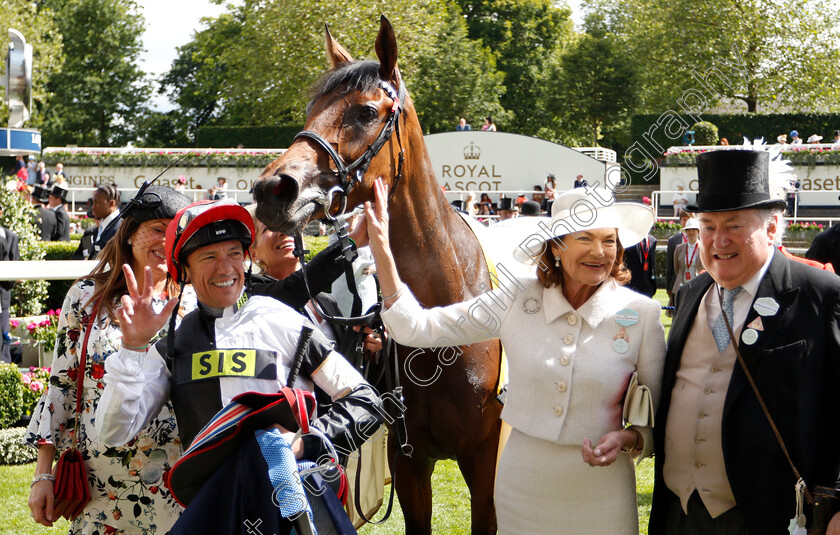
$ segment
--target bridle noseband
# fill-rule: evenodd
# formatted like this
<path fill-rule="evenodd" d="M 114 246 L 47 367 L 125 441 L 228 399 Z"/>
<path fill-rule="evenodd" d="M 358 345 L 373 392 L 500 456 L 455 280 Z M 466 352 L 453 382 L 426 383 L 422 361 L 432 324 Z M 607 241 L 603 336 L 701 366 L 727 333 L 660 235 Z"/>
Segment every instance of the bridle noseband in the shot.
<path fill-rule="evenodd" d="M 325 218 L 332 221 L 338 216 L 344 213 L 347 207 L 347 198 L 353 187 L 361 182 L 372 160 L 396 131 L 398 142 L 400 146 L 398 169 L 392 188 L 392 194 L 401 175 L 404 156 L 399 133 L 399 118 L 403 109 L 406 96 L 406 89 L 401 79 L 398 92 L 388 81 L 380 80 L 380 86 L 394 101 L 385 124 L 374 141 L 365 151 L 362 155 L 350 164 L 346 165 L 343 159 L 327 140 L 315 132 L 306 130 L 300 132 L 295 136 L 294 141 L 300 138 L 307 138 L 315 142 L 326 151 L 336 167 L 336 176 L 340 185 L 334 187 L 327 193 L 326 198 L 322 201 Z M 335 195 L 340 195 L 339 210 L 335 216 L 329 213 L 329 208 Z"/>

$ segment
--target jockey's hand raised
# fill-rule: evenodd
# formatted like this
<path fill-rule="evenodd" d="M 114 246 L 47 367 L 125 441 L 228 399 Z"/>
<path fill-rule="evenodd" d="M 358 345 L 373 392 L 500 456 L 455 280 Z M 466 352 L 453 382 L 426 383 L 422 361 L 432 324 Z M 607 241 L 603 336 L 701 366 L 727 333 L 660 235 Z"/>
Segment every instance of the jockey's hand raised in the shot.
<path fill-rule="evenodd" d="M 154 282 L 151 268 L 147 266 L 144 272 L 144 286 L 141 294 L 132 268 L 127 264 L 123 264 L 123 269 L 129 294 L 121 297 L 121 306 L 118 310 L 123 344 L 129 347 L 143 347 L 164 327 L 172 312 L 179 302 L 177 298 L 170 299 L 160 313 L 156 313 L 153 307 Z"/>

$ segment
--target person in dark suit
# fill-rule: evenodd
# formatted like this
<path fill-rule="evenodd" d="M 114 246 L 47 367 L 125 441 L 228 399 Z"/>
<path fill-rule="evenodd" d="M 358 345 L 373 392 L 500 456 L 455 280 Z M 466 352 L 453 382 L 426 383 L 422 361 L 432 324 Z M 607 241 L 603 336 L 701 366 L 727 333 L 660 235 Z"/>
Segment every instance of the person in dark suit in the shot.
<path fill-rule="evenodd" d="M 674 295 L 672 291 L 676 277 L 674 266 L 674 254 L 676 246 L 687 241 L 686 235 L 681 231 L 668 239 L 666 251 L 666 263 L 665 288 L 669 297 L 669 306 L 673 306 Z M 687 221 L 695 215 L 683 210 L 679 214 L 680 228 L 684 227 Z"/>
<path fill-rule="evenodd" d="M 471 125 L 469 125 L 466 121 L 464 117 L 460 118 L 459 122 L 455 129 L 457 131 L 471 131 Z"/>
<path fill-rule="evenodd" d="M 95 190 L 92 201 L 91 214 L 100 224 L 85 230 L 79 245 L 74 255 L 74 259 L 80 259 L 87 260 L 94 259 L 105 246 L 110 238 L 114 236 L 120 225 L 118 209 L 120 197 L 116 185 L 102 185 Z"/>
<path fill-rule="evenodd" d="M 652 298 L 656 292 L 657 287 L 656 282 L 656 276 L 655 257 L 657 245 L 657 239 L 651 235 L 647 235 L 646 238 L 634 246 L 625 250 L 624 262 L 631 275 L 631 281 L 627 283 L 627 287 L 637 292 Z"/>
<path fill-rule="evenodd" d="M 797 470 L 811 491 L 818 485 L 834 487 L 840 467 L 840 405 L 835 398 L 840 382 L 840 279 L 835 275 L 790 260 L 772 246 L 785 201 L 771 198 L 768 189 L 769 154 L 762 151 L 737 150 L 705 152 L 697 157 L 699 193 L 696 209 L 700 223 L 701 258 L 707 271 L 685 284 L 676 295 L 676 311 L 669 337 L 654 438 L 656 452 L 654 497 L 649 527 L 650 535 L 721 534 L 773 535 L 786 533 L 796 513 L 796 478 L 736 354 L 736 344 Z M 832 521 L 828 534 L 840 533 L 840 513 Z M 736 339 L 731 340 L 725 325 L 724 309 Z"/>
<path fill-rule="evenodd" d="M 69 241 L 69 215 L 64 207 L 68 190 L 66 186 L 62 184 L 55 184 L 50 191 L 48 201 L 49 205 L 49 209 L 55 213 L 56 225 L 51 238 L 54 241 Z"/>
<path fill-rule="evenodd" d="M 35 211 L 33 218 L 39 230 L 39 236 L 41 241 L 51 241 L 56 228 L 56 217 L 54 212 L 44 206 L 48 201 L 49 191 L 41 186 L 35 185 L 29 197 L 29 201 L 33 204 Z"/>
<path fill-rule="evenodd" d="M 824 264 L 830 263 L 837 273 L 840 268 L 840 223 L 838 223 L 822 231 L 814 237 L 805 255 L 807 259 L 818 261 Z"/>
<path fill-rule="evenodd" d="M 0 352 L 0 361 L 5 362 L 11 362 L 11 355 L 9 342 L 11 341 L 10 328 L 11 289 L 12 289 L 16 281 L 0 281 L 0 327 L 2 330 L 2 352 Z M 14 231 L 6 227 L 0 226 L 0 261 L 15 261 L 20 259 L 18 242 L 20 237 Z M 0 207 L 0 219 L 3 214 L 2 207 Z"/>

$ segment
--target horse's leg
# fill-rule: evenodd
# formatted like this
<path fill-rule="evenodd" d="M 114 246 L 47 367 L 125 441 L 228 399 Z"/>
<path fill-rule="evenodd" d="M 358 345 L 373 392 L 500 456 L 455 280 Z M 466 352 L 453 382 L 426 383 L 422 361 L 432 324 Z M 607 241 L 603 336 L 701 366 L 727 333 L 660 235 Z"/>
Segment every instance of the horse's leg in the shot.
<path fill-rule="evenodd" d="M 409 458 L 398 456 L 395 477 L 395 486 L 403 513 L 405 524 L 405 534 L 410 535 L 427 535 L 431 534 L 432 497 L 431 476 L 436 462 L 415 449 L 413 456 Z"/>
<path fill-rule="evenodd" d="M 469 453 L 459 454 L 457 459 L 460 470 L 470 490 L 471 504 L 471 533 L 475 535 L 496 534 L 497 526 L 494 502 L 494 493 L 495 473 L 500 425 L 497 424 L 493 433 L 480 444 L 472 444 Z"/>

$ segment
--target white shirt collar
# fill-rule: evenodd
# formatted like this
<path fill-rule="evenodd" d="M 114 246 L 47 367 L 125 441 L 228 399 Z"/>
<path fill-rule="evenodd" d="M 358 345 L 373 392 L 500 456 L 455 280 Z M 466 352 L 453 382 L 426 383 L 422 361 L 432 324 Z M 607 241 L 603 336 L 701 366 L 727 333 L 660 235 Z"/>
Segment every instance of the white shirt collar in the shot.
<path fill-rule="evenodd" d="M 102 233 L 108 226 L 119 214 L 119 210 L 116 210 L 109 215 L 100 222 L 97 233 L 97 241 Z"/>
<path fill-rule="evenodd" d="M 615 308 L 609 297 L 617 284 L 611 276 L 607 281 L 603 282 L 593 295 L 582 305 L 576 310 L 584 321 L 592 327 L 597 327 L 603 319 L 609 315 L 611 310 Z M 548 323 L 575 310 L 566 299 L 560 287 L 555 286 L 550 288 L 543 288 L 543 299 L 546 322 Z"/>

